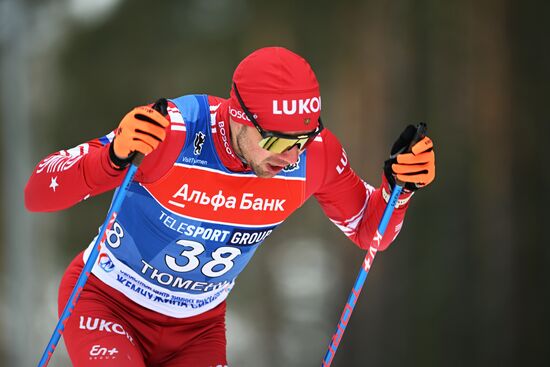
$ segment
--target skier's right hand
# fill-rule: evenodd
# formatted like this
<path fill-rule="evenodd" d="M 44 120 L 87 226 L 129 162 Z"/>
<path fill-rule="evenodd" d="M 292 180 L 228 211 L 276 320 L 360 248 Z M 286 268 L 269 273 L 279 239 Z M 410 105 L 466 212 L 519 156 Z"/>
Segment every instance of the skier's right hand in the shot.
<path fill-rule="evenodd" d="M 115 137 L 111 145 L 110 157 L 114 166 L 121 169 L 126 167 L 130 162 L 134 152 L 138 152 L 147 155 L 157 148 L 166 136 L 166 129 L 169 125 L 169 121 L 160 113 L 152 108 L 147 106 L 141 106 L 135 108 L 126 115 L 120 123 L 116 131 Z"/>

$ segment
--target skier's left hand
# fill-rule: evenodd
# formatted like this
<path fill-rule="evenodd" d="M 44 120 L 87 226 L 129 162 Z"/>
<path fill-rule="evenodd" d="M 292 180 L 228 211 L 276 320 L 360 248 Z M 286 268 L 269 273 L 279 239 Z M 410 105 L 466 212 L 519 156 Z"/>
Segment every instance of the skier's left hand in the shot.
<path fill-rule="evenodd" d="M 392 147 L 391 155 L 392 157 L 385 161 L 384 172 L 392 188 L 397 180 L 405 184 L 404 186 L 405 190 L 413 191 L 426 186 L 432 182 L 435 178 L 435 155 L 432 141 L 429 137 L 425 136 L 411 147 L 410 151 L 395 155 L 398 152 L 409 145 L 416 133 L 416 127 L 409 125 L 402 133 Z"/>

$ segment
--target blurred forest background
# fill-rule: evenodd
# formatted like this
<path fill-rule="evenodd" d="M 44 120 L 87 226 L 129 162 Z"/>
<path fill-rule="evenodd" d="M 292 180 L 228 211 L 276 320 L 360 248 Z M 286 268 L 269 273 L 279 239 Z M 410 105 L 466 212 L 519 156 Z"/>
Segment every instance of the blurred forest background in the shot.
<path fill-rule="evenodd" d="M 23 207 L 23 188 L 36 163 L 51 152 L 71 147 L 114 129 L 128 109 L 160 98 L 200 92 L 228 97 L 232 73 L 239 61 L 254 49 L 270 45 L 286 46 L 309 60 L 320 80 L 325 124 L 341 139 L 356 172 L 377 187 L 389 148 L 406 124 L 426 120 L 437 150 L 437 178 L 433 184 L 415 195 L 400 236 L 375 262 L 334 361 L 333 366 L 550 366 L 550 242 L 547 234 L 550 180 L 548 164 L 550 76 L 549 1 L 477 0 L 451 1 L 419 0 L 309 1 L 211 0 L 161 1 L 130 0 L 0 0 L 1 197 L 0 288 L 0 366 L 35 366 L 56 324 L 57 287 L 66 266 L 90 241 L 107 212 L 111 193 L 91 199 L 63 212 L 31 214 Z M 228 352 L 231 366 L 319 366 L 364 256 L 323 214 L 312 199 L 265 242 L 241 277 L 228 302 Z M 62 342 L 49 366 L 70 366 Z"/>

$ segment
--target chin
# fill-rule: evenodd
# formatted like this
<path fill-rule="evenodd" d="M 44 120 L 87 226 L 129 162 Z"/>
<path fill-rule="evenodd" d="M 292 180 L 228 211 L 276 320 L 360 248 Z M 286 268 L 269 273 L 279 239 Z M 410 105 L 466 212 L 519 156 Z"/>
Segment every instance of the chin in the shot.
<path fill-rule="evenodd" d="M 270 168 L 272 167 L 265 167 L 265 168 L 259 165 L 257 165 L 251 164 L 251 168 L 257 177 L 264 178 L 271 178 L 277 175 L 281 170 L 274 170 Z"/>
<path fill-rule="evenodd" d="M 272 178 L 278 173 L 272 173 L 270 172 L 257 170 L 253 169 L 253 171 L 257 177 L 262 178 Z"/>

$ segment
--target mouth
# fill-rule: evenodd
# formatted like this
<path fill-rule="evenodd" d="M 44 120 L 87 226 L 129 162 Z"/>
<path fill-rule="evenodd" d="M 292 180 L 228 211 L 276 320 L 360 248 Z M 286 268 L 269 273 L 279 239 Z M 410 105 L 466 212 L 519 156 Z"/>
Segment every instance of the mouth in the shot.
<path fill-rule="evenodd" d="M 272 173 L 278 173 L 286 166 L 279 165 L 275 165 L 268 163 L 267 166 L 268 170 Z"/>

